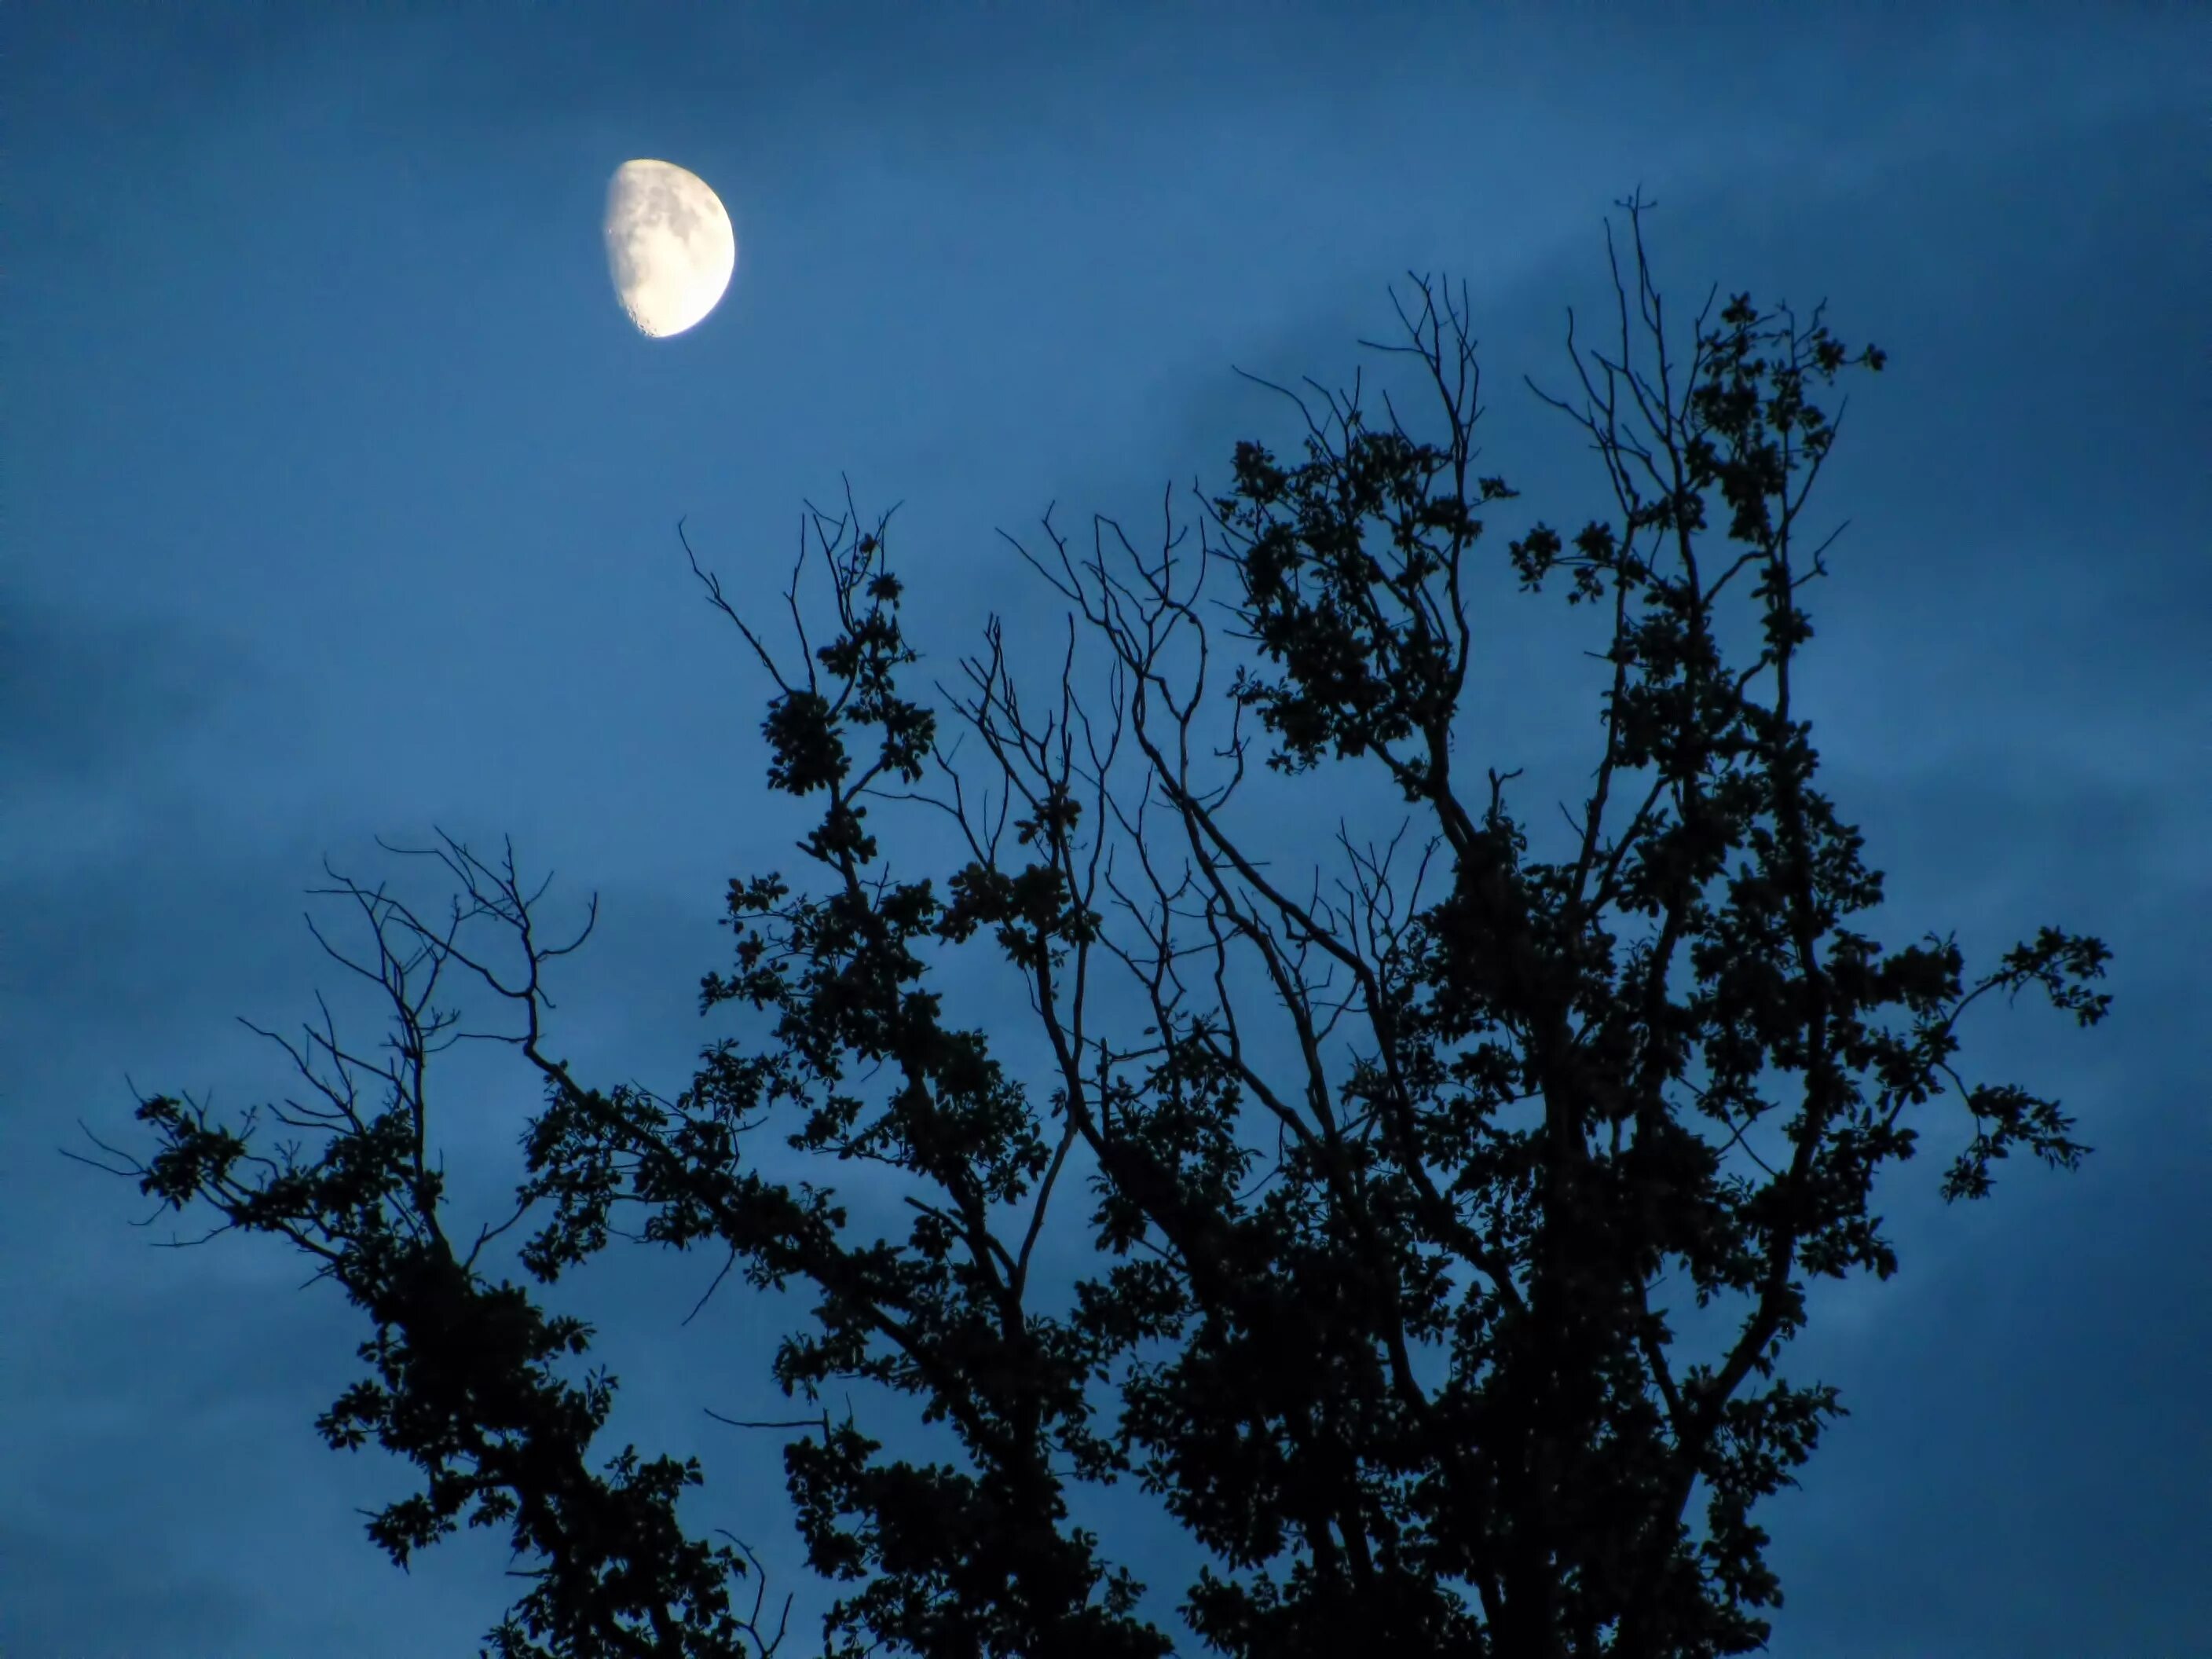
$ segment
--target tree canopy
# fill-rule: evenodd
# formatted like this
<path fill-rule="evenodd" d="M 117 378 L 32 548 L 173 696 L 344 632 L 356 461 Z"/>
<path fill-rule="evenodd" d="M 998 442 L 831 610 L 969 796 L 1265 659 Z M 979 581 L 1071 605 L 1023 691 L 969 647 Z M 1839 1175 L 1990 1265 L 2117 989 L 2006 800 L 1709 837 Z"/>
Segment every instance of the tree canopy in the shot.
<path fill-rule="evenodd" d="M 461 888 L 446 922 L 332 872 L 368 923 L 394 1022 L 388 1062 L 353 1051 L 329 1020 L 287 1050 L 319 1097 L 234 1124 L 180 1095 L 142 1100 L 147 1155 L 109 1152 L 161 1205 L 291 1241 L 368 1316 L 368 1370 L 319 1420 L 331 1447 L 384 1446 L 422 1475 L 368 1530 L 397 1563 L 465 1524 L 507 1527 L 534 1582 L 489 1642 L 501 1659 L 751 1659 L 793 1639 L 746 1545 L 696 1536 L 678 1512 L 699 1464 L 594 1447 L 613 1395 L 581 1321 L 551 1315 L 483 1253 L 517 1226 L 528 1279 L 549 1285 L 622 1237 L 718 1254 L 746 1283 L 815 1299 L 769 1364 L 804 1414 L 775 1425 L 805 1559 L 836 1589 L 824 1652 L 1125 1659 L 1203 1650 L 1233 1656 L 1717 1656 L 1754 1650 L 1781 1595 L 1753 1511 L 1808 1459 L 1839 1397 L 1779 1369 L 1808 1316 L 1808 1281 L 1895 1271 L 1874 1182 L 1930 1132 L 1950 1151 L 1943 1196 L 1979 1199 L 2014 1150 L 2072 1168 L 2086 1152 L 2055 1099 L 1956 1069 L 1960 1018 L 1978 1000 L 2033 987 L 2085 1026 L 2104 1017 L 2102 941 L 2046 926 L 1974 977 L 1950 935 L 1888 948 L 1850 925 L 1883 890 L 1827 794 L 1795 673 L 1814 632 L 1800 594 L 1827 567 L 1806 507 L 1839 428 L 1819 401 L 1844 374 L 1884 365 L 1810 316 L 1736 295 L 1670 329 L 1632 200 L 1605 344 L 1567 334 L 1574 392 L 1540 397 L 1590 441 L 1610 501 L 1571 535 L 1533 521 L 1503 552 L 1521 591 L 1563 592 L 1603 640 L 1590 791 L 1548 859 L 1508 805 L 1515 773 L 1470 763 L 1465 693 L 1480 639 L 1467 595 L 1489 517 L 1519 495 L 1475 468 L 1480 380 L 1465 289 L 1419 279 L 1396 312 L 1430 416 L 1308 384 L 1297 455 L 1240 442 L 1224 488 L 1146 551 L 1111 520 L 1014 544 L 1068 618 L 1059 685 L 1027 696 L 1000 622 L 940 684 L 907 637 L 888 518 L 809 510 L 786 614 L 774 627 L 691 564 L 767 678 L 767 787 L 806 804 L 805 878 L 768 870 L 730 882 L 734 963 L 702 981 L 702 1013 L 732 1004 L 747 1034 L 713 1042 L 680 1097 L 575 1076 L 544 1022 L 549 945 L 516 868 L 447 837 L 428 848 Z M 499 1033 L 543 1080 L 514 1214 L 468 1237 L 449 1214 L 423 1078 L 459 1019 L 429 1000 L 443 972 L 476 976 L 509 1012 Z M 1082 1487 L 1133 1482 L 1203 1564 L 1164 1617 L 1069 1505 Z M 1285 824 L 1335 822 L 1364 783 L 1400 820 L 1385 841 L 1340 831 L 1330 870 L 1281 858 Z M 945 1012 L 954 968 L 975 960 L 1028 993 L 970 1025 Z M 858 1160 L 899 1194 L 897 1228 L 863 1225 L 836 1182 Z M 924 1426 L 888 1444 L 851 1398 L 908 1397 Z M 485 927 L 520 944 L 519 975 L 470 941 Z M 1060 1239 L 1083 1241 L 1072 1285 L 1040 1265 Z M 1723 647 L 1730 614 L 1756 626 L 1747 653 Z"/>

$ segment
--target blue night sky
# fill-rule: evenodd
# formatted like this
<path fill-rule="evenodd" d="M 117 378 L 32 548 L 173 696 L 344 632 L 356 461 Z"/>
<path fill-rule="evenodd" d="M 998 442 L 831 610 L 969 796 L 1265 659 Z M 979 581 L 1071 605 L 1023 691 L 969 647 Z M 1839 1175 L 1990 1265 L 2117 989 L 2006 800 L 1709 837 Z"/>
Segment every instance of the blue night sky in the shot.
<path fill-rule="evenodd" d="M 323 1448 L 312 1421 L 356 1372 L 362 1317 L 268 1239 L 163 1251 L 146 1200 L 56 1152 L 134 1137 L 131 1084 L 239 1109 L 300 1088 L 283 1054 L 234 1017 L 296 1036 L 319 988 L 359 1048 L 381 1037 L 386 1011 L 314 943 L 301 911 L 356 956 L 368 936 L 347 908 L 303 896 L 335 868 L 439 908 L 443 872 L 377 851 L 443 830 L 553 882 L 542 914 L 563 938 L 596 890 L 600 927 L 556 980 L 556 1044 L 586 1078 L 678 1091 L 722 1022 L 697 1016 L 699 975 L 728 965 L 720 897 L 730 876 L 799 863 L 760 787 L 763 678 L 685 566 L 675 521 L 736 595 L 769 603 L 791 563 L 802 499 L 890 507 L 912 631 L 942 672 L 997 609 L 1016 638 L 1057 639 L 1059 605 L 994 532 L 1106 512 L 1151 526 L 1168 482 L 1218 483 L 1237 437 L 1295 445 L 1295 413 L 1231 371 L 1346 382 L 1408 267 L 1466 278 L 1486 369 L 1484 462 L 1525 492 L 1492 515 L 1491 541 L 1610 510 L 1583 437 L 1521 383 L 1562 386 L 1565 307 L 1607 305 L 1602 218 L 1640 184 L 1662 283 L 1687 316 L 1711 283 L 1810 304 L 1892 362 L 1863 378 L 1816 507 L 1852 522 L 1816 587 L 1807 690 L 1829 787 L 1889 878 L 1885 943 L 1955 927 L 1972 970 L 2045 921 L 2108 939 L 2115 1014 L 2089 1034 L 2027 999 L 1968 1017 L 1968 1067 L 2057 1091 L 2097 1151 L 2077 1176 L 2006 1164 L 1990 1202 L 1946 1210 L 1934 1194 L 1960 1115 L 1877 1194 L 1905 1260 L 1890 1285 L 1826 1288 L 1791 1370 L 1838 1384 L 1851 1413 L 1766 1518 L 1785 1589 L 1776 1655 L 2179 1656 L 2212 1630 L 2212 1448 L 2198 1392 L 2212 1358 L 2204 929 L 2212 827 L 2203 64 L 2212 41 L 2202 7 L 1832 8 L 1827 20 L 1656 7 L 882 7 L 377 9 L 10 7 L 4 532 L 0 562 L 0 1643 L 10 1659 L 464 1654 L 514 1595 L 501 1539 L 470 1534 L 400 1574 L 362 1538 L 361 1510 L 410 1490 L 404 1468 Z M 781 1416 L 764 1364 L 774 1335 L 804 1316 L 731 1285 L 684 1326 L 716 1263 L 617 1248 L 573 1287 L 623 1387 L 607 1442 L 707 1460 L 691 1518 L 750 1537 L 802 1599 L 772 1445 L 703 1415 Z M 632 155 L 691 167 L 729 204 L 741 252 L 728 298 L 690 334 L 641 339 L 611 294 L 598 224 L 609 173 Z M 1541 825 L 1596 756 L 1557 599 L 1508 597 L 1486 610 L 1476 765 L 1528 766 L 1521 814 Z M 538 1088 L 507 1050 L 477 1044 L 433 1072 L 457 1213 L 494 1218 Z M 1117 1498 L 1108 1544 L 1171 1595 L 1174 1546 Z"/>

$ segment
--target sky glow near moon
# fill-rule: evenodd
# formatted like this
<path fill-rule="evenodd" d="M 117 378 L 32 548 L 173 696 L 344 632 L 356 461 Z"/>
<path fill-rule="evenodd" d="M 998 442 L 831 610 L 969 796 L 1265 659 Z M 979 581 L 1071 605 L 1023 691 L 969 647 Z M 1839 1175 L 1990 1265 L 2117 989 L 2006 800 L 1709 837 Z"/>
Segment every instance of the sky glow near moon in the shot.
<path fill-rule="evenodd" d="M 622 164 L 609 183 L 605 228 L 611 278 L 626 312 L 641 332 L 653 338 L 683 333 L 705 319 L 722 298 L 734 271 L 737 249 L 732 223 L 719 197 L 702 179 L 681 167 L 659 160 L 637 159 Z"/>

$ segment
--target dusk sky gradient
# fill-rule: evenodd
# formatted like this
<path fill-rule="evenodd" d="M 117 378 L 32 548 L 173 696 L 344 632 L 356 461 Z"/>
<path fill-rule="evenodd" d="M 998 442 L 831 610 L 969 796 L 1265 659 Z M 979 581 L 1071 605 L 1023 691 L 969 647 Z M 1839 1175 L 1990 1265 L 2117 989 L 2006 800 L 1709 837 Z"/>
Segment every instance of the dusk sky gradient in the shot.
<path fill-rule="evenodd" d="M 889 507 L 911 635 L 945 674 L 996 610 L 1017 640 L 1058 641 L 1060 605 L 996 534 L 1109 513 L 1150 534 L 1166 485 L 1222 484 L 1237 438 L 1296 449 L 1296 412 L 1231 371 L 1343 384 L 1393 327 L 1388 289 L 1412 268 L 1467 281 L 1485 369 L 1484 464 L 1523 492 L 1490 514 L 1489 557 L 1538 518 L 1571 529 L 1610 505 L 1582 434 L 1522 384 L 1565 385 L 1565 312 L 1605 313 L 1605 215 L 1640 185 L 1661 282 L 1686 321 L 1710 286 L 1829 307 L 1841 337 L 1890 354 L 1852 402 L 1815 514 L 1851 522 L 1814 587 L 1805 685 L 1827 787 L 1888 880 L 1883 943 L 1956 928 L 1972 973 L 2046 922 L 2107 939 L 2114 1014 L 2088 1033 L 2028 997 L 1967 1017 L 1965 1066 L 2058 1093 L 2096 1152 L 2075 1176 L 2012 1161 L 1987 1202 L 1945 1207 L 1935 1190 L 1966 1124 L 1954 1100 L 1876 1194 L 1904 1261 L 1889 1285 L 1822 1285 L 1789 1373 L 1838 1385 L 1850 1413 L 1765 1519 L 1787 1596 L 1771 1643 L 1778 1659 L 2203 1655 L 2212 1623 L 2212 1158 L 2205 941 L 2212 890 L 2207 100 L 2212 12 L 2200 6 L 1724 8 L 1228 5 L 289 8 L 48 5 L 7 9 L 5 454 L 0 542 L 0 1651 L 11 1659 L 381 1659 L 470 1652 L 514 1595 L 501 1534 L 468 1534 L 398 1572 L 364 1539 L 360 1513 L 413 1490 L 407 1468 L 323 1447 L 313 1419 L 356 1374 L 365 1317 L 274 1240 L 230 1237 L 185 1251 L 127 1184 L 61 1158 L 82 1132 L 144 1151 L 131 1085 L 240 1109 L 301 1089 L 286 1057 L 235 1017 L 296 1037 L 319 989 L 356 1047 L 380 1041 L 388 1011 L 318 947 L 301 914 L 356 956 L 369 939 L 349 907 L 304 896 L 333 867 L 438 910 L 444 872 L 377 850 L 445 830 L 493 856 L 506 836 L 559 938 L 599 894 L 599 928 L 555 979 L 554 1046 L 586 1079 L 678 1092 L 726 1019 L 697 1015 L 699 976 L 730 964 L 720 900 L 731 876 L 803 866 L 762 786 L 763 678 L 687 568 L 675 523 L 736 597 L 776 604 L 805 499 Z M 704 1415 L 779 1416 L 768 1350 L 805 1311 L 729 1285 L 684 1326 L 718 1262 L 617 1245 L 550 1300 L 591 1316 L 622 1393 L 601 1446 L 703 1458 L 688 1517 L 749 1538 L 811 1612 L 772 1444 Z M 1516 808 L 1536 829 L 1596 760 L 1598 731 L 1559 600 L 1498 587 L 1481 612 L 1473 767 L 1528 768 Z M 704 177 L 736 221 L 738 270 L 719 310 L 678 338 L 640 338 L 611 292 L 599 230 L 608 175 L 629 157 L 666 158 Z M 480 1044 L 438 1062 L 433 1104 L 465 1232 L 500 1213 L 539 1093 L 517 1055 Z M 1108 1546 L 1172 1604 L 1177 1544 L 1126 1493 L 1103 1511 Z"/>

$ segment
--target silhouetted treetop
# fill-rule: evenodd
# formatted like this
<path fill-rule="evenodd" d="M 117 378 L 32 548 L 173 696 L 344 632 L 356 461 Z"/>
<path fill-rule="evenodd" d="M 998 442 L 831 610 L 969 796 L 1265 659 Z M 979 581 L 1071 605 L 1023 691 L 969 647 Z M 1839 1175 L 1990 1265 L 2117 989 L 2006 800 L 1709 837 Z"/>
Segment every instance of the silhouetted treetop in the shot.
<path fill-rule="evenodd" d="M 802 1415 L 774 1424 L 806 1561 L 834 1589 L 824 1652 L 1141 1659 L 1191 1647 L 1248 1659 L 1345 1654 L 1691 1659 L 1756 1650 L 1781 1595 L 1753 1510 L 1806 1463 L 1839 1398 L 1781 1370 L 1815 1279 L 1895 1272 L 1874 1182 L 1932 1133 L 1952 1152 L 1943 1195 L 1978 1198 L 2014 1151 L 2070 1169 L 2086 1151 L 2055 1099 L 1957 1069 L 1960 1017 L 1985 995 L 2034 988 L 2085 1026 L 2104 1016 L 2102 942 L 2045 926 L 1976 978 L 1948 935 L 1888 948 L 1860 929 L 1883 884 L 1826 793 L 1796 668 L 1814 633 L 1802 599 L 1835 538 L 1810 532 L 1807 504 L 1842 423 L 1821 402 L 1842 374 L 1884 364 L 1810 316 L 1740 295 L 1669 325 L 1632 201 L 1605 343 L 1567 334 L 1577 390 L 1537 395 L 1580 428 L 1602 464 L 1607 505 L 1571 533 L 1522 517 L 1496 562 L 1532 598 L 1556 586 L 1603 635 L 1589 792 L 1541 856 L 1467 719 L 1470 665 L 1498 618 L 1471 603 L 1487 520 L 1521 498 L 1475 465 L 1480 384 L 1465 289 L 1419 279 L 1397 313 L 1429 419 L 1407 425 L 1389 395 L 1285 390 L 1305 422 L 1297 455 L 1238 443 L 1226 487 L 1146 550 L 1109 518 L 1013 544 L 1066 613 L 1059 684 L 1030 696 L 999 620 L 946 684 L 922 678 L 882 519 L 808 508 L 785 617 L 773 628 L 686 556 L 768 678 L 765 782 L 805 811 L 800 876 L 765 869 L 730 881 L 731 971 L 702 977 L 700 1006 L 735 1018 L 678 1099 L 579 1079 L 547 1046 L 543 946 L 516 874 L 449 839 L 428 850 L 463 888 L 446 928 L 352 881 L 398 1020 L 390 1066 L 346 1053 L 329 1024 L 292 1055 L 325 1103 L 270 1109 L 320 1147 L 267 1153 L 178 1097 L 141 1104 L 157 1149 L 125 1165 L 162 1205 L 291 1239 L 369 1316 L 371 1369 L 321 1422 L 334 1447 L 377 1443 L 419 1466 L 426 1485 L 370 1524 L 397 1562 L 466 1522 L 507 1526 L 536 1583 L 492 1640 L 504 1659 L 769 1654 L 784 1637 L 732 1598 L 750 1552 L 698 1542 L 677 1514 L 698 1465 L 593 1452 L 614 1379 L 563 1380 L 592 1335 L 483 1262 L 485 1245 L 528 1217 L 521 1267 L 548 1285 L 621 1237 L 717 1255 L 749 1285 L 812 1298 L 767 1369 Z M 462 1251 L 449 1231 L 422 1076 L 447 1024 L 428 988 L 453 963 L 489 989 L 544 1091 L 514 1213 Z M 1115 1481 L 1139 1486 L 1191 1564 L 1169 1618 L 1070 1503 Z M 519 977 L 459 940 L 484 922 L 522 947 Z M 881 1428 L 890 1395 L 919 1411 L 918 1432 Z M 1747 653 L 1725 648 L 1729 615 L 1755 622 Z M 1299 839 L 1335 822 L 1329 869 Z M 373 1110 L 353 1091 L 364 1069 L 390 1091 Z"/>

